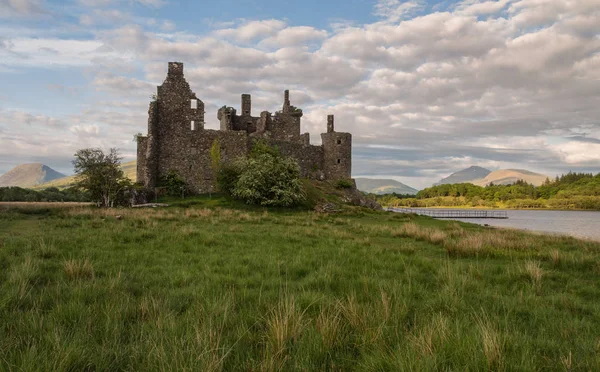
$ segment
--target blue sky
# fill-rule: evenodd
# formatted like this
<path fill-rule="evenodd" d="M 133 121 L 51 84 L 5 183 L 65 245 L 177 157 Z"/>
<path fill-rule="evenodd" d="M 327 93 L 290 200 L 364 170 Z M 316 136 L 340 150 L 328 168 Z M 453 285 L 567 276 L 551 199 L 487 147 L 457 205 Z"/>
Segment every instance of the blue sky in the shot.
<path fill-rule="evenodd" d="M 186 77 L 196 93 L 206 104 L 207 127 L 216 129 L 216 109 L 224 104 L 238 106 L 241 93 L 252 93 L 254 113 L 279 107 L 283 89 L 291 89 L 292 103 L 304 109 L 302 130 L 310 132 L 313 143 L 318 143 L 328 113 L 336 114 L 336 128 L 354 133 L 353 175 L 395 179 L 422 189 L 452 172 L 477 164 L 491 169 L 524 168 L 553 176 L 570 170 L 600 172 L 600 0 L 557 1 L 553 0 L 474 0 L 427 2 L 418 0 L 270 1 L 79 0 L 67 2 L 36 0 L 0 0 L 0 173 L 26 162 L 41 162 L 65 173 L 72 173 L 70 161 L 74 152 L 81 147 L 118 147 L 128 161 L 134 158 L 133 133 L 146 132 L 147 101 L 165 76 L 167 61 L 184 61 Z"/>

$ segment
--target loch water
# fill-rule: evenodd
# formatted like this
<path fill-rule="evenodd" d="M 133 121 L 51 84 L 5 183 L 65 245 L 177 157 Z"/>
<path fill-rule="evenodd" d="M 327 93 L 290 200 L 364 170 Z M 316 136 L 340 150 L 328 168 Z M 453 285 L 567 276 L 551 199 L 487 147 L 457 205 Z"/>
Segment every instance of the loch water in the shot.
<path fill-rule="evenodd" d="M 573 236 L 579 238 L 590 239 L 600 241 L 600 212 L 596 211 L 557 211 L 535 210 L 507 210 L 508 219 L 467 218 L 463 219 L 459 218 L 452 218 L 455 220 L 483 225 L 486 224 L 499 227 L 521 229 L 540 232 Z"/>

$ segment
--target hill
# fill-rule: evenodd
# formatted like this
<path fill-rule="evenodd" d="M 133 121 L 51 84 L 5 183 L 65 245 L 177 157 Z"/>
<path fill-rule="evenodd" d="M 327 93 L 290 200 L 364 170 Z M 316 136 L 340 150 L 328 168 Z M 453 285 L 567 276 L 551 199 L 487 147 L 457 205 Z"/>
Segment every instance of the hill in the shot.
<path fill-rule="evenodd" d="M 75 183 L 75 176 L 63 176 L 62 177 L 46 183 L 36 185 L 33 189 L 43 189 L 51 187 L 56 187 L 60 189 L 69 187 Z M 125 176 L 135 182 L 137 177 L 136 174 L 136 169 L 137 165 L 136 161 L 129 161 L 131 162 L 123 163 L 121 166 L 124 172 Z"/>
<path fill-rule="evenodd" d="M 523 180 L 528 183 L 538 186 L 542 185 L 544 181 L 548 178 L 548 176 L 530 171 L 521 169 L 507 169 L 503 170 L 497 170 L 490 173 L 483 179 L 472 182 L 474 184 L 480 186 L 485 186 L 491 183 L 498 185 L 505 185 L 512 184 L 519 180 Z"/>
<path fill-rule="evenodd" d="M 30 164 L 25 164 L 19 165 L 12 169 L 8 172 L 0 176 L 0 186 L 3 187 L 9 186 L 28 187 L 34 186 L 65 177 L 65 175 L 47 166 L 40 163 L 32 163 Z"/>
<path fill-rule="evenodd" d="M 419 191 L 398 181 L 387 179 L 355 178 L 357 187 L 360 191 L 377 194 L 387 194 L 391 193 L 404 194 L 415 194 Z"/>
<path fill-rule="evenodd" d="M 477 166 L 472 166 L 468 168 L 454 173 L 449 176 L 440 180 L 439 182 L 433 185 L 449 184 L 464 183 L 472 183 L 479 180 L 483 179 L 493 171 Z"/>

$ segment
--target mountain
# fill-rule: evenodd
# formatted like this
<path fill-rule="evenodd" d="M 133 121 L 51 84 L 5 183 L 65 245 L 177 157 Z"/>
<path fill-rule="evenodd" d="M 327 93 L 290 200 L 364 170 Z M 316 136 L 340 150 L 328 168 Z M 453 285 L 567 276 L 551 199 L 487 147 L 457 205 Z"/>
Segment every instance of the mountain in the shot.
<path fill-rule="evenodd" d="M 397 181 L 389 179 L 381 179 L 359 178 L 355 178 L 356 183 L 357 187 L 360 191 L 371 193 L 380 194 L 392 193 L 405 194 L 416 194 L 418 190 Z"/>
<path fill-rule="evenodd" d="M 32 163 L 30 164 L 25 164 L 19 165 L 4 174 L 0 176 L 0 187 L 12 186 L 27 187 L 35 186 L 47 182 L 64 177 L 66 176 L 47 166 L 39 163 Z"/>
<path fill-rule="evenodd" d="M 511 184 L 519 180 L 523 180 L 535 186 L 541 186 L 548 176 L 530 171 L 521 169 L 505 169 L 503 170 L 497 170 L 490 173 L 482 179 L 471 183 L 481 186 L 485 186 L 491 183 L 498 185 Z"/>
<path fill-rule="evenodd" d="M 44 189 L 49 187 L 66 188 L 74 184 L 75 182 L 75 176 L 63 176 L 63 177 L 41 184 L 35 186 L 34 189 Z M 137 177 L 136 173 L 137 165 L 136 161 L 132 161 L 125 163 L 121 164 L 121 167 L 124 172 L 125 176 L 135 182 Z"/>
<path fill-rule="evenodd" d="M 493 171 L 477 166 L 472 166 L 468 168 L 454 173 L 453 173 L 447 177 L 442 179 L 437 183 L 434 184 L 434 186 L 444 184 L 467 183 L 474 183 L 474 181 L 478 181 L 483 179 Z"/>

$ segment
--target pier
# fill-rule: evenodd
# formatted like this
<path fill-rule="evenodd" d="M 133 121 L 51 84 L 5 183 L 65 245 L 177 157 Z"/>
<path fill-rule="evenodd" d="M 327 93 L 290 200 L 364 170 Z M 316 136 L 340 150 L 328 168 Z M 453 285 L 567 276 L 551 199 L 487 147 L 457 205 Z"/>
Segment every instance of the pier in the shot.
<path fill-rule="evenodd" d="M 507 211 L 483 210 L 461 210 L 457 209 L 453 210 L 447 209 L 435 209 L 413 208 L 387 208 L 387 210 L 399 213 L 412 213 L 427 216 L 434 218 L 446 218 L 450 219 L 457 218 L 477 218 L 500 219 L 508 219 Z"/>

